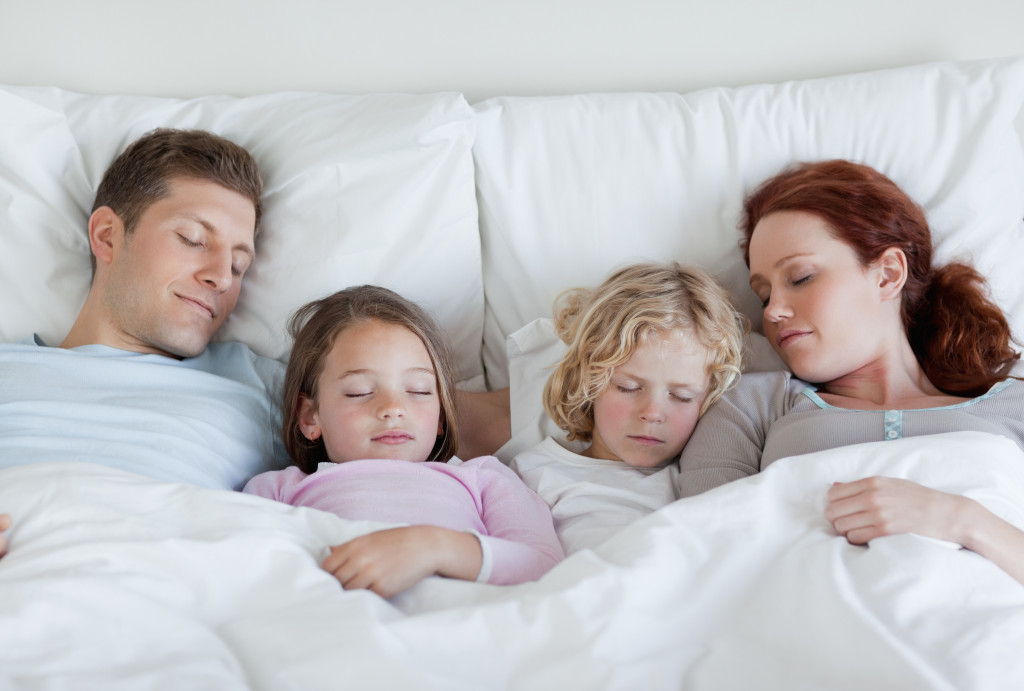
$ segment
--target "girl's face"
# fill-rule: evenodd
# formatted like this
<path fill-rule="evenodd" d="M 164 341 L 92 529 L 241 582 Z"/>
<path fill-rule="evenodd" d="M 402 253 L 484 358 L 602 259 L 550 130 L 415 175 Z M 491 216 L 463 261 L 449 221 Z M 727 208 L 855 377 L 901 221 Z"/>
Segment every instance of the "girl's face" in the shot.
<path fill-rule="evenodd" d="M 655 467 L 677 456 L 682 450 L 692 433 L 708 390 L 707 352 L 687 331 L 677 330 L 662 335 L 651 334 L 623 365 L 615 368 L 607 386 L 596 398 L 593 405 L 594 425 L 592 446 L 584 453 L 590 457 L 624 462 L 635 467 Z"/>
<path fill-rule="evenodd" d="M 864 267 L 851 247 L 832 236 L 826 223 L 815 215 L 797 211 L 784 211 L 765 216 L 756 226 L 749 244 L 751 287 L 764 304 L 763 329 L 772 346 L 795 375 L 809 382 L 826 383 L 871 367 L 884 354 L 887 337 L 886 318 L 899 303 L 884 300 L 885 277 L 878 267 Z"/>
<path fill-rule="evenodd" d="M 426 348 L 417 335 L 405 327 L 370 319 L 350 326 L 337 335 L 318 381 L 318 401 L 302 398 L 299 418 L 301 431 L 307 438 L 314 439 L 322 434 L 328 457 L 335 463 L 363 459 L 388 459 L 421 462 L 428 458 L 441 431 L 441 407 L 435 370 Z"/>

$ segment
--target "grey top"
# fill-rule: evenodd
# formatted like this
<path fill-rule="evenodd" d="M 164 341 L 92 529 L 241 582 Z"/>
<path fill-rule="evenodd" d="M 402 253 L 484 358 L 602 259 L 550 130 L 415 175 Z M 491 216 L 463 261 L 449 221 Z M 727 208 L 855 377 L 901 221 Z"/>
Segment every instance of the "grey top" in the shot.
<path fill-rule="evenodd" d="M 1024 450 L 1024 382 L 1008 379 L 994 385 L 986 394 L 958 404 L 928 409 L 902 410 L 850 410 L 831 406 L 819 397 L 814 386 L 794 378 L 787 372 L 744 373 L 739 383 L 710 408 L 701 420 L 680 457 L 679 497 L 696 495 L 725 483 L 755 474 L 780 458 L 865 442 L 887 440 L 957 431 L 980 431 L 1007 436 Z"/>

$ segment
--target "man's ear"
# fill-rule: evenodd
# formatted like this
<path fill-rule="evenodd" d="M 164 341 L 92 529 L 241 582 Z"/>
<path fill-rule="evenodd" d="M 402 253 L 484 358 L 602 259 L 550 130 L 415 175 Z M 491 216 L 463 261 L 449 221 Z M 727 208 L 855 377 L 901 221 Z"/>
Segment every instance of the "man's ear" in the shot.
<path fill-rule="evenodd" d="M 316 414 L 317 408 L 314 400 L 305 394 L 300 394 L 298 405 L 298 424 L 303 435 L 312 442 L 316 442 L 321 437 L 322 431 L 318 423 Z"/>
<path fill-rule="evenodd" d="M 110 263 L 124 239 L 124 226 L 119 216 L 109 206 L 102 206 L 95 210 L 90 217 L 88 227 L 90 248 L 98 263 Z"/>
<path fill-rule="evenodd" d="M 877 261 L 878 273 L 878 284 L 883 299 L 894 299 L 899 297 L 908 277 L 908 265 L 905 253 L 900 249 L 893 246 L 884 251 Z"/>

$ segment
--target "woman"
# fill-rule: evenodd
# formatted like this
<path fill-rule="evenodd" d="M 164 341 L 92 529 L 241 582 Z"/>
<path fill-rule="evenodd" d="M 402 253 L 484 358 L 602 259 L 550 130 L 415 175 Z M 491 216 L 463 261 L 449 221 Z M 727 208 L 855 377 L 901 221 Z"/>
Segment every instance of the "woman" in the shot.
<path fill-rule="evenodd" d="M 962 430 L 986 431 L 1008 436 L 1024 449 L 1024 384 L 1006 375 L 1019 356 L 1011 347 L 1011 334 L 1004 315 L 987 297 L 985 281 L 972 267 L 957 263 L 933 269 L 931 236 L 924 213 L 890 179 L 868 167 L 841 160 L 797 165 L 762 184 L 745 202 L 742 245 L 751 274 L 750 285 L 764 303 L 763 331 L 792 373 L 745 374 L 739 385 L 706 414 L 681 457 L 680 492 L 684 497 L 757 472 L 779 458 L 862 442 Z M 882 535 L 909 532 L 956 542 L 983 555 L 1024 583 L 1024 534 L 969 498 L 938 492 L 904 480 L 874 477 L 831 487 L 825 516 L 851 543 L 862 544 Z"/>

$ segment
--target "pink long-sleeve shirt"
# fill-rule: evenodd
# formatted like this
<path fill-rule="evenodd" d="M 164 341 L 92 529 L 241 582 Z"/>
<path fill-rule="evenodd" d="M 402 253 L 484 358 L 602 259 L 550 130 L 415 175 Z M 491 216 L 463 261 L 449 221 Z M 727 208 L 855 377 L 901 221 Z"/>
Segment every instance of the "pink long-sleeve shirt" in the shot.
<path fill-rule="evenodd" d="M 309 476 L 294 466 L 257 475 L 248 482 L 243 491 L 294 505 L 322 509 L 347 519 L 430 525 L 461 531 L 474 532 L 481 541 L 483 560 L 478 581 L 496 584 L 514 584 L 537 579 L 564 557 L 548 505 L 522 482 L 516 474 L 492 456 L 482 456 L 462 463 L 416 462 L 374 459 L 320 464 L 316 472 Z"/>

